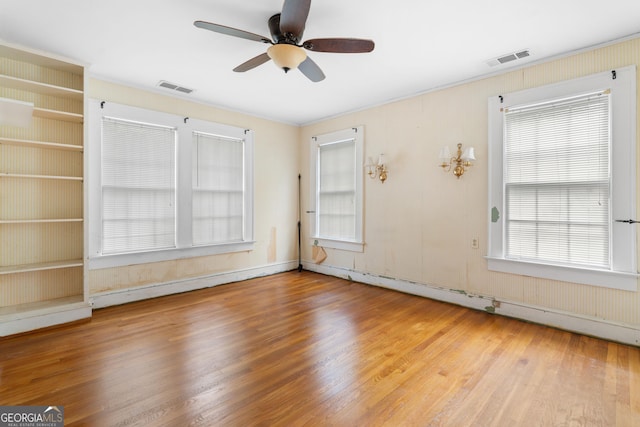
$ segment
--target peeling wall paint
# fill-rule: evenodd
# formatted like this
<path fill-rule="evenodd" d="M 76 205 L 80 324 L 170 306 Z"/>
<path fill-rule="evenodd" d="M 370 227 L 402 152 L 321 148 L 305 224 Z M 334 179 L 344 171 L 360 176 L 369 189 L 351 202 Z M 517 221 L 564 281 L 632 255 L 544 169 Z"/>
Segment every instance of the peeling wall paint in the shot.
<path fill-rule="evenodd" d="M 302 129 L 302 149 L 299 155 L 303 178 L 309 161 L 309 140 L 312 135 L 325 133 L 356 125 L 363 125 L 365 134 L 364 157 L 385 153 L 390 174 L 384 186 L 365 178 L 364 195 L 365 248 L 363 254 L 329 249 L 326 266 L 427 285 L 514 303 L 515 311 L 519 305 L 539 307 L 605 321 L 640 327 L 640 292 L 631 292 L 489 271 L 485 260 L 486 248 L 472 249 L 472 241 L 488 242 L 488 224 L 500 221 L 501 211 L 488 205 L 488 123 L 487 100 L 491 96 L 540 86 L 634 64 L 640 67 L 640 37 L 620 42 L 451 87 L 429 92 L 407 99 L 356 112 L 307 126 Z M 458 142 L 475 148 L 476 162 L 459 180 L 438 168 L 438 153 L 443 144 L 453 148 Z M 303 193 L 302 204 L 304 210 L 308 205 L 310 190 Z M 310 260 L 310 250 L 303 243 L 303 260 Z M 308 227 L 303 223 L 303 241 L 309 241 Z M 303 188 L 309 184 L 303 179 Z"/>
<path fill-rule="evenodd" d="M 88 83 L 87 96 L 158 111 L 198 118 L 224 124 L 252 129 L 255 135 L 254 172 L 255 179 L 254 198 L 254 234 L 255 242 L 254 251 L 182 259 L 121 267 L 89 270 L 87 274 L 88 287 L 90 295 L 107 292 L 138 288 L 150 285 L 249 269 L 288 262 L 297 258 L 297 221 L 299 137 L 300 131 L 298 127 L 266 120 L 220 109 L 180 98 L 171 97 L 96 79 L 90 79 Z"/>
<path fill-rule="evenodd" d="M 497 223 L 500 217 L 499 211 L 498 211 L 497 207 L 494 206 L 491 211 L 491 222 L 493 223 Z"/>
<path fill-rule="evenodd" d="M 271 226 L 271 230 L 269 244 L 267 248 L 267 262 L 270 263 L 274 263 L 277 259 L 276 255 L 277 251 L 276 240 L 276 228 Z"/>

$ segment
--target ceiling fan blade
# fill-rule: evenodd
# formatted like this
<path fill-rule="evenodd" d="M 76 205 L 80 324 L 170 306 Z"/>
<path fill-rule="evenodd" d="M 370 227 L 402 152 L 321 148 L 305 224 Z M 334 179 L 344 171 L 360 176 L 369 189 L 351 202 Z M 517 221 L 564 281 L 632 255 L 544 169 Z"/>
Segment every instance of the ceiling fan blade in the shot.
<path fill-rule="evenodd" d="M 244 72 L 252 69 L 269 61 L 271 59 L 266 52 L 262 54 L 257 56 L 247 61 L 233 69 L 233 71 L 238 72 Z"/>
<path fill-rule="evenodd" d="M 375 44 L 372 40 L 348 38 L 322 38 L 320 39 L 314 39 L 305 41 L 302 46 L 306 49 L 313 51 L 320 52 L 345 53 L 364 53 L 373 51 Z"/>
<path fill-rule="evenodd" d="M 297 68 L 309 79 L 314 82 L 319 82 L 325 79 L 325 75 L 318 65 L 308 56 Z"/>
<path fill-rule="evenodd" d="M 292 35 L 295 43 L 301 40 L 305 27 L 307 18 L 309 13 L 311 0 L 285 0 L 281 14 L 280 21 L 280 28 L 282 33 L 286 35 L 288 33 Z"/>
<path fill-rule="evenodd" d="M 245 31 L 217 24 L 204 21 L 195 21 L 194 24 L 196 27 L 208 30 L 227 35 L 260 42 L 265 43 L 272 44 L 271 40 L 267 37 Z"/>

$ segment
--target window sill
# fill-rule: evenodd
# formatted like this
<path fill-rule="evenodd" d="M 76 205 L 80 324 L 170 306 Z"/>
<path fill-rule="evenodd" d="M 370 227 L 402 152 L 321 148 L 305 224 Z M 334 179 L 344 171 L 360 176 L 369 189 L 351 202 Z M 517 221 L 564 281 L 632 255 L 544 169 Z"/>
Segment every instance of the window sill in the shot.
<path fill-rule="evenodd" d="M 488 261 L 488 270 L 494 271 L 561 281 L 636 292 L 638 287 L 638 274 L 631 273 L 563 266 L 521 261 L 502 259 L 504 258 L 485 257 Z"/>
<path fill-rule="evenodd" d="M 364 243 L 360 242 L 344 241 L 334 240 L 323 238 L 319 238 L 317 237 L 312 239 L 313 245 L 322 247 L 342 250 L 361 253 L 364 252 Z"/>
<path fill-rule="evenodd" d="M 176 248 L 152 251 L 133 253 L 106 255 L 98 255 L 89 258 L 88 266 L 89 270 L 99 269 L 158 262 L 221 254 L 250 251 L 254 249 L 254 241 L 247 241 L 206 246 L 202 246 L 183 248 Z"/>

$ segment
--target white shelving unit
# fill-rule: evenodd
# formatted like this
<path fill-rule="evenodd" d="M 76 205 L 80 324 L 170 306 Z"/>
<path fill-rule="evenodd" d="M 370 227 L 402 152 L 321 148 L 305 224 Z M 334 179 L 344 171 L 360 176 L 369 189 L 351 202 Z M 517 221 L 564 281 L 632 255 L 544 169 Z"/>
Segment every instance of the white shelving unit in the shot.
<path fill-rule="evenodd" d="M 86 258 L 84 156 L 85 75 L 83 65 L 47 54 L 6 44 L 0 43 L 0 97 L 34 103 L 32 123 L 27 129 L 0 124 L 0 337 L 90 317 L 91 311 L 86 288 Z"/>

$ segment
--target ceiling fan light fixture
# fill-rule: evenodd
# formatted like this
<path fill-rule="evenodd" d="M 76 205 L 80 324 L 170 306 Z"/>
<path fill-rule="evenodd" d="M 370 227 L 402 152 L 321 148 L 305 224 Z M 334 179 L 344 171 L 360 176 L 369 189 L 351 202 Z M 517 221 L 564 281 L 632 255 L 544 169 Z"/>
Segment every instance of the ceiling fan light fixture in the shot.
<path fill-rule="evenodd" d="M 306 52 L 302 48 L 295 45 L 282 43 L 273 45 L 267 50 L 267 54 L 274 62 L 278 67 L 284 69 L 285 72 L 298 67 L 307 57 Z"/>

